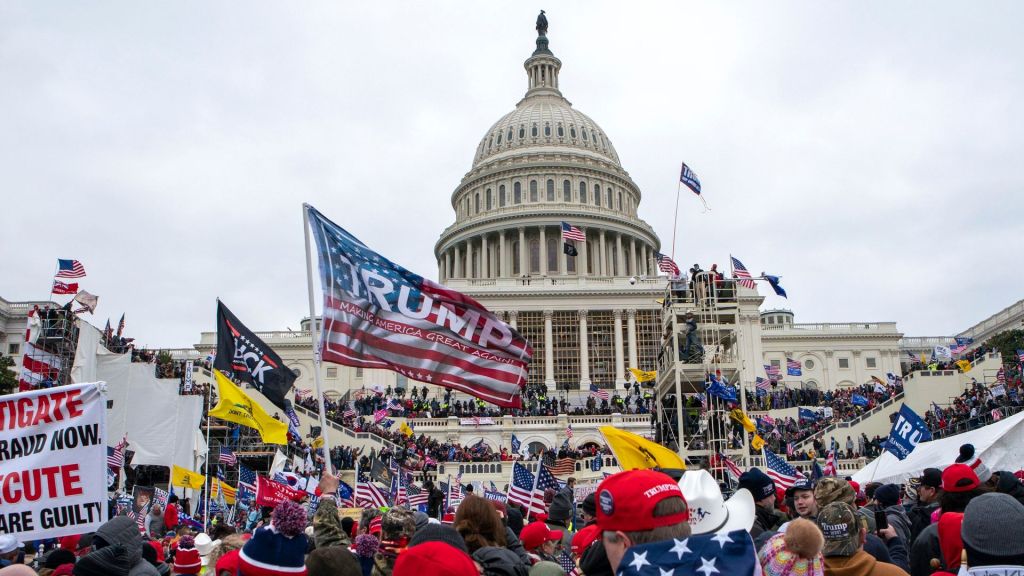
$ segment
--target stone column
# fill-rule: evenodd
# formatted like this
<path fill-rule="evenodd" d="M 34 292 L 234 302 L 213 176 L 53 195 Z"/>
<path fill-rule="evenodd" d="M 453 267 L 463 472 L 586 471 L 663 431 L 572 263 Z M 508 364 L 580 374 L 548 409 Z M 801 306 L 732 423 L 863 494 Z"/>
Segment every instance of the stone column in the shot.
<path fill-rule="evenodd" d="M 546 239 L 546 226 L 539 226 L 539 242 L 540 264 L 540 274 L 545 277 L 548 273 L 547 265 L 548 263 Z"/>
<path fill-rule="evenodd" d="M 521 275 L 528 275 L 529 273 L 527 265 L 527 250 L 525 232 L 525 227 L 518 227 L 519 237 L 519 266 Z"/>
<path fill-rule="evenodd" d="M 552 320 L 553 312 L 550 308 L 543 311 L 544 323 L 545 344 L 544 357 L 545 381 L 545 386 L 554 387 L 556 383 L 554 376 L 554 364 L 553 333 Z"/>
<path fill-rule="evenodd" d="M 622 242 L 622 235 L 618 232 L 615 237 L 616 253 L 616 261 L 613 266 L 614 270 L 614 275 L 621 276 L 628 276 L 624 265 L 625 261 Z"/>
<path fill-rule="evenodd" d="M 636 241 L 635 237 L 630 237 L 630 261 L 632 266 L 632 270 L 627 273 L 631 275 L 636 276 L 641 274 L 640 269 L 638 265 L 639 263 L 637 259 Z"/>
<path fill-rule="evenodd" d="M 513 310 L 508 313 L 509 315 L 509 323 L 512 328 L 517 329 L 517 324 L 518 312 L 515 310 Z"/>
<path fill-rule="evenodd" d="M 629 367 L 639 368 L 638 363 L 637 336 L 636 329 L 636 314 L 637 312 L 634 308 L 627 310 L 627 334 Z"/>
<path fill-rule="evenodd" d="M 488 246 L 487 235 L 483 234 L 481 237 L 481 272 L 480 276 L 483 278 L 490 278 L 490 262 Z"/>
<path fill-rule="evenodd" d="M 615 384 L 617 388 L 621 387 L 625 382 L 624 351 L 622 329 L 622 309 L 613 310 L 614 325 L 615 369 L 616 376 L 615 380 Z"/>
<path fill-rule="evenodd" d="M 852 360 L 854 371 L 854 385 L 858 386 L 865 383 L 863 380 L 863 371 L 861 359 L 861 350 L 854 350 L 852 353 Z"/>
<path fill-rule="evenodd" d="M 456 244 L 453 249 L 454 251 L 454 277 L 463 277 L 462 270 L 461 270 L 463 262 L 461 258 L 461 253 L 460 248 L 458 244 Z"/>
<path fill-rule="evenodd" d="M 473 278 L 473 270 L 472 266 L 473 262 L 473 250 L 472 239 L 467 239 L 466 242 L 465 274 L 466 279 Z"/>
<path fill-rule="evenodd" d="M 580 380 L 580 388 L 585 390 L 589 388 L 591 382 L 589 370 L 589 349 L 587 319 L 587 310 L 578 310 L 579 324 L 580 367 L 581 382 Z"/>
<path fill-rule="evenodd" d="M 599 257 L 600 263 L 599 274 L 602 276 L 608 276 L 607 265 L 607 258 L 605 238 L 605 232 L 602 228 L 599 235 Z"/>
<path fill-rule="evenodd" d="M 564 247 L 565 240 L 561 238 L 561 234 L 559 234 L 559 240 L 564 243 L 562 248 L 558 248 L 556 242 L 556 249 L 558 252 L 559 274 L 563 276 L 567 275 L 567 260 L 568 256 L 565 254 Z"/>
<path fill-rule="evenodd" d="M 498 258 L 499 262 L 498 267 L 498 271 L 499 277 L 509 277 L 509 268 L 507 260 L 505 231 L 501 230 L 499 233 L 499 245 L 498 250 L 499 254 Z"/>
<path fill-rule="evenodd" d="M 581 265 L 578 261 L 577 272 L 577 276 L 588 276 L 588 268 L 589 256 L 588 258 L 589 242 L 584 241 L 580 246 L 580 255 L 582 258 Z M 586 236 L 586 229 L 581 228 L 585 238 Z"/>
<path fill-rule="evenodd" d="M 656 275 L 656 272 L 654 268 L 652 268 L 652 260 L 651 247 L 645 243 L 643 247 L 643 256 L 645 272 L 646 275 L 651 276 Z"/>

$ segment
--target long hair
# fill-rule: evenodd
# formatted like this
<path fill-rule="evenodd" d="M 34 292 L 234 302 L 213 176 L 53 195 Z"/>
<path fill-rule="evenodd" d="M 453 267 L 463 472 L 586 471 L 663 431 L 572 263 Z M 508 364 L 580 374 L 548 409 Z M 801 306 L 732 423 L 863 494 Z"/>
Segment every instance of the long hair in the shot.
<path fill-rule="evenodd" d="M 466 497 L 458 507 L 455 517 L 455 528 L 463 538 L 471 554 L 480 548 L 492 546 L 502 547 L 506 546 L 505 528 L 497 512 L 487 499 L 471 495 Z"/>

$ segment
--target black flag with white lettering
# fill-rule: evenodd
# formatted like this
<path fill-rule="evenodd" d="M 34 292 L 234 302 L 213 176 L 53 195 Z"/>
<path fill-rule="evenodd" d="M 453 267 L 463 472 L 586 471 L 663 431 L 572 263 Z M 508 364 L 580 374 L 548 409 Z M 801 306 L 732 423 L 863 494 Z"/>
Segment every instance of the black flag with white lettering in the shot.
<path fill-rule="evenodd" d="M 284 364 L 281 358 L 268 346 L 240 322 L 236 316 L 218 299 L 217 348 L 213 367 L 224 372 L 231 372 L 236 378 L 252 384 L 271 402 L 280 409 L 285 410 L 285 397 L 296 378 L 296 374 Z"/>
<path fill-rule="evenodd" d="M 572 244 L 568 242 L 563 242 L 563 253 L 571 257 L 575 257 L 578 256 L 578 252 L 576 248 Z"/>

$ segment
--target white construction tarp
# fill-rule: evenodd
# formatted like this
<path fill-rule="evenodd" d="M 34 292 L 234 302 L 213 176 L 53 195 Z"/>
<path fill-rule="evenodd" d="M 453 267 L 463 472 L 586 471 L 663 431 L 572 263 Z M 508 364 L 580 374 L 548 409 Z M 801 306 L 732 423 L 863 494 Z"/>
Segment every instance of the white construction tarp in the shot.
<path fill-rule="evenodd" d="M 96 381 L 97 357 L 114 354 L 101 344 L 102 333 L 99 329 L 78 318 L 77 324 L 79 331 L 79 335 L 74 362 L 70 373 L 71 381 L 76 383 L 81 382 L 91 382 Z"/>
<path fill-rule="evenodd" d="M 189 469 L 196 469 L 195 453 L 198 441 L 197 435 L 203 410 L 203 395 L 179 396 L 177 380 L 156 378 L 153 363 L 131 363 L 129 354 L 121 355 L 97 356 L 96 370 L 98 379 L 107 382 L 109 406 L 107 417 L 107 438 L 109 443 L 116 444 L 126 435 L 129 443 L 128 448 L 135 452 L 131 465 L 149 465 L 170 466 L 174 464 Z"/>
<path fill-rule="evenodd" d="M 901 461 L 889 452 L 885 452 L 853 476 L 853 480 L 863 485 L 870 481 L 901 484 L 913 477 L 920 475 L 925 468 L 933 467 L 942 469 L 954 463 L 961 445 L 969 443 L 974 445 L 976 454 L 991 471 L 1005 470 L 1014 471 L 1024 468 L 1024 411 L 1012 416 L 973 431 L 919 444 L 907 458 Z"/>

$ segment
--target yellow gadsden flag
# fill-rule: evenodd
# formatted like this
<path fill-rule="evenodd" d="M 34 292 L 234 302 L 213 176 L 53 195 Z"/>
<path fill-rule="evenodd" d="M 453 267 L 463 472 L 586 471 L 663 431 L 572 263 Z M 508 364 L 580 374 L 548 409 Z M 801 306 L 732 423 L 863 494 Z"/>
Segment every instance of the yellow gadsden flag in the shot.
<path fill-rule="evenodd" d="M 764 447 L 765 443 L 764 439 L 760 435 L 755 434 L 751 440 L 750 445 L 754 450 L 760 450 Z"/>
<path fill-rule="evenodd" d="M 208 413 L 211 416 L 257 429 L 263 441 L 269 444 L 287 444 L 287 425 L 271 417 L 254 401 L 219 371 L 214 370 L 219 396 L 219 400 L 216 406 Z"/>
<path fill-rule="evenodd" d="M 734 420 L 741 424 L 746 431 L 753 433 L 757 431 L 755 423 L 739 408 L 736 408 L 730 411 L 730 417 Z"/>
<path fill-rule="evenodd" d="M 972 367 L 971 363 L 966 360 L 959 360 L 955 363 L 961 370 L 964 374 L 965 373 L 969 372 Z"/>
<path fill-rule="evenodd" d="M 686 465 L 680 456 L 670 449 L 638 435 L 609 426 L 604 426 L 599 428 L 607 443 L 613 452 L 622 470 L 661 468 L 686 470 Z"/>
<path fill-rule="evenodd" d="M 176 465 L 172 465 L 172 471 L 170 485 L 198 490 L 202 489 L 204 485 L 205 479 L 203 475 Z"/>
<path fill-rule="evenodd" d="M 654 380 L 657 376 L 657 371 L 646 371 L 635 368 L 629 368 L 628 370 L 632 373 L 637 382 L 642 383 Z"/>
<path fill-rule="evenodd" d="M 413 429 L 405 422 L 402 422 L 399 427 L 400 432 L 404 434 L 407 437 L 411 437 L 414 433 Z"/>

